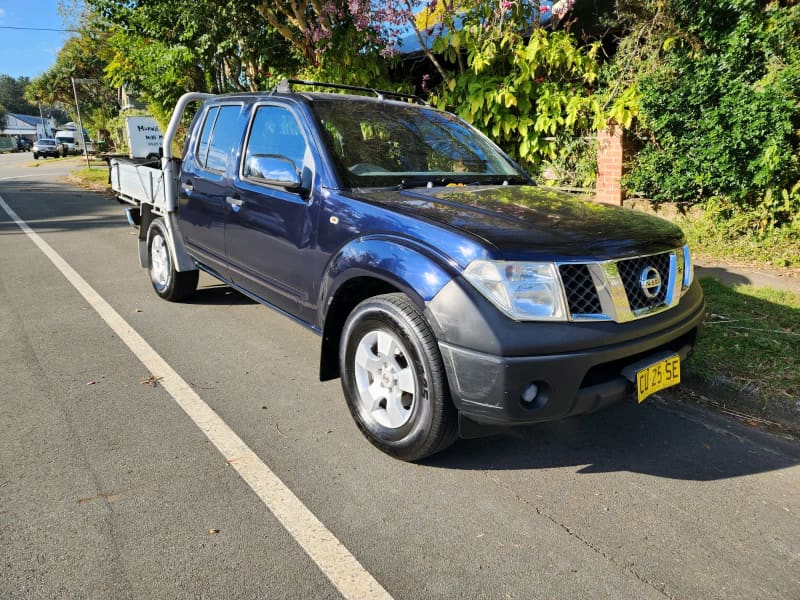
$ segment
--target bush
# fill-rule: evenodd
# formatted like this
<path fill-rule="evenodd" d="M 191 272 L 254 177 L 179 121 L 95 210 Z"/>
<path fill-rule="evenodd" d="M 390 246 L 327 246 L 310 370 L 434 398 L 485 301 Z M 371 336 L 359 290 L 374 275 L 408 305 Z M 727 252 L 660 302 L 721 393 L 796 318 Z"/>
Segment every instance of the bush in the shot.
<path fill-rule="evenodd" d="M 486 133 L 530 172 L 540 172 L 545 161 L 563 161 L 561 142 L 566 139 L 591 135 L 604 124 L 606 118 L 601 99 L 594 93 L 599 71 L 598 55 L 600 43 L 583 45 L 567 30 L 550 31 L 531 24 L 539 20 L 538 4 L 471 0 L 464 5 L 472 8 L 461 14 L 461 28 L 450 26 L 433 44 L 434 52 L 441 54 L 449 71 L 441 70 L 442 83 L 432 99 L 441 108 L 451 109 Z"/>
<path fill-rule="evenodd" d="M 637 131 L 643 146 L 626 181 L 626 186 L 653 198 L 655 202 L 672 201 L 695 203 L 714 197 L 726 198 L 736 207 L 757 210 L 766 208 L 800 179 L 799 141 L 800 111 L 800 6 L 783 6 L 743 0 L 731 0 L 725 3 L 725 19 L 713 19 L 718 4 L 705 1 L 692 4 L 691 10 L 679 0 L 674 0 L 678 25 L 683 27 L 684 36 L 667 52 L 661 65 L 639 83 L 641 120 Z M 771 225 L 782 226 L 793 218 L 790 212 L 782 216 L 767 215 Z"/>
<path fill-rule="evenodd" d="M 692 249 L 699 254 L 716 259 L 763 263 L 779 267 L 800 267 L 800 194 L 797 185 L 793 190 L 785 190 L 778 194 L 768 193 L 766 200 L 755 207 L 742 207 L 725 198 L 711 198 L 703 204 L 702 210 L 693 210 L 685 217 L 678 219 Z M 782 226 L 775 226 L 773 219 L 777 215 L 788 219 Z M 787 216 L 788 212 L 794 214 L 790 220 Z"/>

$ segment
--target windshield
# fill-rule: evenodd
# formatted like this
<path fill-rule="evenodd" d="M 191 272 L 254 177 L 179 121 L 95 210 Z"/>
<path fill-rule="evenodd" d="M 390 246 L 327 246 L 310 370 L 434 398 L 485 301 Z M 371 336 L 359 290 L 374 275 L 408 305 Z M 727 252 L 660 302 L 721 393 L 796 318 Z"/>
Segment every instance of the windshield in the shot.
<path fill-rule="evenodd" d="M 391 186 L 412 187 L 429 185 L 527 183 L 528 177 L 516 168 L 511 161 L 490 142 L 458 117 L 441 111 L 409 104 L 351 100 L 345 102 L 335 99 L 315 99 L 311 106 L 320 123 L 328 148 L 336 163 L 338 173 L 347 187 L 386 187 Z"/>

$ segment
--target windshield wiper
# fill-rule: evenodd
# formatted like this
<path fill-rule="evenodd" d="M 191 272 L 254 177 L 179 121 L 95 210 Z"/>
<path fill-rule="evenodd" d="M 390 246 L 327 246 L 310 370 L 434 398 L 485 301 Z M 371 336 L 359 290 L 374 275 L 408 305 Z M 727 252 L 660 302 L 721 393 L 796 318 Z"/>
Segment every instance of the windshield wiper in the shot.
<path fill-rule="evenodd" d="M 480 177 L 466 183 L 466 185 L 520 185 L 530 183 L 530 180 L 518 175 L 491 175 L 484 177 Z"/>
<path fill-rule="evenodd" d="M 412 179 L 404 179 L 397 185 L 397 189 L 400 190 L 414 188 L 421 188 L 419 187 L 431 188 L 435 186 L 436 179 L 431 178 L 416 178 Z"/>
<path fill-rule="evenodd" d="M 529 179 L 518 175 L 504 175 L 494 174 L 483 176 L 475 174 L 456 174 L 452 176 L 439 176 L 428 178 L 415 178 L 403 179 L 397 186 L 398 190 L 413 188 L 418 188 L 422 187 L 429 188 L 446 186 L 450 184 L 471 186 L 469 185 L 518 185 L 531 183 Z"/>

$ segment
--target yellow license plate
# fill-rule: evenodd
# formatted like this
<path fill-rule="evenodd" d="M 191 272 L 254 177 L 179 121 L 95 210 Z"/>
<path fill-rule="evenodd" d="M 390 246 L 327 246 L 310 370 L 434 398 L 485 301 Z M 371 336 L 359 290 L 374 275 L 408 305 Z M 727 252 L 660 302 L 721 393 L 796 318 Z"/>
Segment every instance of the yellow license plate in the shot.
<path fill-rule="evenodd" d="M 641 369 L 636 372 L 636 376 L 637 398 L 639 403 L 643 402 L 649 396 L 657 392 L 680 383 L 680 359 L 678 355 L 674 355 Z"/>

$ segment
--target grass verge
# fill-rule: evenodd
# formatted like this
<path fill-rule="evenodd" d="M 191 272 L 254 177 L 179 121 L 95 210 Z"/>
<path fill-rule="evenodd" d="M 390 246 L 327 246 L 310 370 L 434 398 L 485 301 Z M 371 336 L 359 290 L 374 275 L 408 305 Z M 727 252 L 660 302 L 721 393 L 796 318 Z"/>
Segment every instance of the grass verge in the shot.
<path fill-rule="evenodd" d="M 794 224 L 785 224 L 781 227 L 759 230 L 759 216 L 753 211 L 727 212 L 717 205 L 692 207 L 687 209 L 678 205 L 666 203 L 654 208 L 648 199 L 633 198 L 625 201 L 625 206 L 662 217 L 675 222 L 684 232 L 694 255 L 726 263 L 735 263 L 772 268 L 800 267 L 800 216 L 794 216 Z"/>
<path fill-rule="evenodd" d="M 732 261 L 753 264 L 761 264 L 772 267 L 800 267 L 800 230 L 787 227 L 774 230 L 768 234 L 760 234 L 750 231 L 738 231 L 732 227 L 728 227 L 723 223 L 715 222 L 703 215 L 680 216 L 675 221 L 683 230 L 690 246 L 695 254 L 726 262 Z"/>
<path fill-rule="evenodd" d="M 705 293 L 707 314 L 705 325 L 695 352 L 685 365 L 686 380 L 690 387 L 695 384 L 712 392 L 715 399 L 723 407 L 779 423 L 795 432 L 800 434 L 800 296 L 789 292 L 746 286 L 728 287 L 711 278 L 704 278 L 701 282 Z"/>
<path fill-rule="evenodd" d="M 778 267 L 800 267 L 800 227 L 788 225 L 762 231 L 758 231 L 758 218 L 749 212 L 729 217 L 722 216 L 713 209 L 707 210 L 696 210 L 684 215 L 678 216 L 675 220 L 684 232 L 691 248 L 698 254 L 711 258 L 724 261 L 734 261 Z"/>
<path fill-rule="evenodd" d="M 30 162 L 24 164 L 24 166 L 28 168 L 36 168 L 49 163 L 58 162 L 65 162 L 70 161 L 81 160 L 85 162 L 84 158 L 80 156 L 70 155 L 71 156 L 59 157 L 43 157 L 39 159 L 34 159 Z"/>
<path fill-rule="evenodd" d="M 71 171 L 67 178 L 71 182 L 84 188 L 96 191 L 109 191 L 111 188 L 108 182 L 108 169 L 103 162 L 102 167 L 98 166 Z"/>

